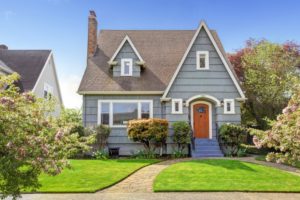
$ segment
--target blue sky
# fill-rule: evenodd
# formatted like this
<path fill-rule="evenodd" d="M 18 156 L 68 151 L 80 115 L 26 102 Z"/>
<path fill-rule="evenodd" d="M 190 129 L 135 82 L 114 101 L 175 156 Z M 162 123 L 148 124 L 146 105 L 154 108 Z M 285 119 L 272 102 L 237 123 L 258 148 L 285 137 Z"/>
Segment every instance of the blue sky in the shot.
<path fill-rule="evenodd" d="M 27 0 L 0 0 L 0 43 L 5 44 L 12 49 L 52 49 L 54 54 L 65 105 L 69 107 L 81 107 L 81 98 L 75 93 L 85 68 L 87 43 L 87 22 L 88 12 L 91 8 L 96 11 L 99 29 L 195 29 L 201 19 L 205 20 L 210 28 L 217 30 L 226 50 L 230 52 L 242 47 L 246 39 L 253 38 L 259 39 L 264 38 L 276 42 L 283 42 L 289 39 L 300 43 L 300 1 L 294 0 L 225 0 L 150 0 Z"/>

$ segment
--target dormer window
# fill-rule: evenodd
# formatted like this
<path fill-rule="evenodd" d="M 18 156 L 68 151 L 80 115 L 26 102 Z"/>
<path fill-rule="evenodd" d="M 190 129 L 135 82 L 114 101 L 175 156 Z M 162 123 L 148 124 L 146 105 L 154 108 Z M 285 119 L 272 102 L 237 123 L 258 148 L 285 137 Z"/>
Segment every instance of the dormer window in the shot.
<path fill-rule="evenodd" d="M 207 51 L 197 51 L 196 55 L 197 63 L 197 69 L 200 70 L 205 70 L 209 69 L 209 52 Z"/>
<path fill-rule="evenodd" d="M 131 59 L 121 59 L 121 76 L 132 76 L 133 64 L 133 60 Z"/>

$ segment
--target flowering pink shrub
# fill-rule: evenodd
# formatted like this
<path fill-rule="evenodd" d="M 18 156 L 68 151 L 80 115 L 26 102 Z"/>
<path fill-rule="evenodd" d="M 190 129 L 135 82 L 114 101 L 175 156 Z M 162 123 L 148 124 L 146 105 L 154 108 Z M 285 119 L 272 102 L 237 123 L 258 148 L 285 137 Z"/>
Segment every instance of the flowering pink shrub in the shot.
<path fill-rule="evenodd" d="M 56 118 L 52 117 L 49 113 L 53 112 L 54 104 L 53 100 L 46 100 L 37 98 L 31 93 L 19 93 L 18 88 L 13 84 L 20 78 L 16 73 L 9 76 L 0 76 L 0 197 L 4 197 L 11 195 L 15 198 L 19 196 L 21 189 L 33 190 L 39 187 L 38 178 L 39 174 L 43 172 L 53 175 L 60 173 L 62 169 L 68 165 L 67 158 L 75 153 L 79 150 L 88 150 L 88 144 L 90 138 L 79 138 L 77 133 L 69 134 L 73 124 L 68 123 L 62 117 Z"/>
<path fill-rule="evenodd" d="M 260 131 L 253 132 L 251 133 L 255 135 L 253 139 L 254 144 L 259 148 L 264 146 L 275 149 L 275 151 L 268 154 L 266 158 L 268 162 L 269 161 L 280 163 L 285 163 L 289 164 L 294 165 L 300 160 L 300 88 L 292 97 L 289 102 L 287 107 L 283 109 L 282 114 L 278 115 L 277 120 L 274 124 L 270 130 L 264 132 Z"/>

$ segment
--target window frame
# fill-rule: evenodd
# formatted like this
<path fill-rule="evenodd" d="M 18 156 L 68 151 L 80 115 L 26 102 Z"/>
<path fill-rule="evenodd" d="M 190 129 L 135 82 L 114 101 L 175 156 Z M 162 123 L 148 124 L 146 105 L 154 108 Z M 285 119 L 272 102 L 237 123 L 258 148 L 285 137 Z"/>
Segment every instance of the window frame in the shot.
<path fill-rule="evenodd" d="M 124 58 L 122 59 L 121 60 L 121 76 L 132 76 L 133 72 L 133 59 L 129 58 Z M 129 68 L 129 73 L 127 74 L 125 74 L 125 62 L 129 62 L 130 63 Z"/>
<path fill-rule="evenodd" d="M 172 99 L 172 103 L 171 108 L 172 106 L 172 112 L 171 110 L 172 114 L 183 114 L 183 100 L 181 99 Z M 176 111 L 175 108 L 176 107 L 175 104 L 178 103 L 178 109 L 180 110 Z"/>
<path fill-rule="evenodd" d="M 208 70 L 209 68 L 209 51 L 197 51 L 196 54 L 196 58 L 197 70 Z M 205 56 L 205 65 L 204 69 L 203 66 L 201 69 L 200 64 L 200 55 L 201 55 L 204 54 Z"/>
<path fill-rule="evenodd" d="M 235 100 L 233 99 L 224 99 L 224 114 L 235 114 Z M 227 103 L 230 103 L 230 111 L 227 111 Z"/>
<path fill-rule="evenodd" d="M 47 95 L 51 94 L 50 98 L 52 95 L 53 97 L 53 92 L 54 90 L 53 86 L 52 86 L 49 84 L 45 82 L 44 82 L 43 97 L 45 99 L 49 99 L 45 97 L 45 90 L 47 93 Z"/>
<path fill-rule="evenodd" d="M 126 125 L 113 125 L 113 104 L 116 103 L 137 103 L 138 111 L 138 119 L 141 119 L 141 114 L 142 103 L 149 103 L 149 118 L 153 118 L 153 100 L 98 100 L 97 115 L 97 124 L 100 125 L 101 123 L 101 111 L 102 113 L 101 107 L 101 103 L 109 103 L 109 126 L 113 128 L 123 128 L 128 126 Z"/>

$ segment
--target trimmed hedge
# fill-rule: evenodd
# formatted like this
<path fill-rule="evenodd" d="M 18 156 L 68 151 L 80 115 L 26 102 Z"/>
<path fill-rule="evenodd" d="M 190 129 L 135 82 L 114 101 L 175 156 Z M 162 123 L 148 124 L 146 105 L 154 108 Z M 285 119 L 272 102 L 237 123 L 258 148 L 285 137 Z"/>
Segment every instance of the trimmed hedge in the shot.
<path fill-rule="evenodd" d="M 127 129 L 129 139 L 130 139 L 136 142 L 141 142 L 144 146 L 146 150 L 147 151 L 151 151 L 151 143 L 154 144 L 158 144 L 163 145 L 166 141 L 168 133 L 168 122 L 166 119 L 152 118 L 150 119 L 142 119 L 130 120 L 128 124 Z"/>

